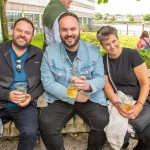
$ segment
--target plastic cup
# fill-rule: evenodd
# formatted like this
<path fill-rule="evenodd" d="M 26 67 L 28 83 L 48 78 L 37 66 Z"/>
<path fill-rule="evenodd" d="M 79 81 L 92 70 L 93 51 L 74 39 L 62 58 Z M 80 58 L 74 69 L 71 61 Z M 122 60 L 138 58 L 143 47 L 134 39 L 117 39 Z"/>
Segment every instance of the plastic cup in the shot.
<path fill-rule="evenodd" d="M 70 85 L 67 89 L 67 95 L 66 93 L 67 97 L 73 98 L 76 98 L 77 96 L 78 91 L 77 87 L 76 87 L 72 85 Z"/>
<path fill-rule="evenodd" d="M 121 99 L 121 103 L 123 108 L 127 111 L 130 111 L 132 109 L 133 103 L 133 97 L 128 95 L 127 96 Z"/>
<path fill-rule="evenodd" d="M 23 94 L 27 94 L 27 83 L 23 82 L 19 82 L 14 85 L 14 86 L 16 90 L 22 92 Z"/>
<path fill-rule="evenodd" d="M 78 93 L 78 88 L 77 87 L 73 85 L 74 81 L 74 80 L 71 81 L 70 79 L 69 82 L 67 89 L 67 94 L 66 92 L 67 97 L 72 98 L 76 98 Z M 75 78 L 76 78 L 76 77 L 75 76 Z"/>

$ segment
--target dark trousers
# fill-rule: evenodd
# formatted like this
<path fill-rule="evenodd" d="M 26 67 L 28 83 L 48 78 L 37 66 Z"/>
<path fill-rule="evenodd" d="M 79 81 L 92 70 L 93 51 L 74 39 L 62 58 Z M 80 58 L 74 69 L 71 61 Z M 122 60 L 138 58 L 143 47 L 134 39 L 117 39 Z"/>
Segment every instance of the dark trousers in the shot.
<path fill-rule="evenodd" d="M 33 106 L 31 105 L 23 108 L 17 107 L 19 108 L 0 109 L 0 117 L 3 123 L 4 124 L 9 121 L 12 120 L 14 121 L 16 128 L 20 131 L 19 136 L 19 141 L 18 145 L 17 150 L 33 150 L 37 139 L 38 125 L 38 119 L 39 113 L 37 109 Z"/>
<path fill-rule="evenodd" d="M 62 129 L 65 125 L 75 114 L 76 113 L 89 125 L 91 130 L 89 134 L 88 145 L 88 150 L 101 150 L 106 141 L 106 137 L 104 132 L 104 128 L 108 123 L 109 114 L 108 113 L 107 107 L 99 105 L 99 104 L 89 101 L 85 103 L 77 103 L 77 102 L 73 105 L 60 101 L 56 101 L 53 103 L 48 105 L 48 107 L 44 108 L 40 116 L 39 122 L 40 126 L 40 130 L 43 141 L 45 145 L 48 150 L 64 150 L 63 139 L 61 133 Z"/>
<path fill-rule="evenodd" d="M 139 138 L 138 142 L 136 146 L 133 150 L 150 150 L 150 124 L 148 125 L 139 133 L 136 134 L 138 134 L 138 138 Z M 129 133 L 127 133 L 125 139 L 124 143 L 126 144 L 123 144 L 128 146 L 127 142 L 128 142 L 131 136 Z"/>
<path fill-rule="evenodd" d="M 129 121 L 129 122 L 134 128 L 139 137 L 139 140 L 137 146 L 133 149 L 136 150 L 150 150 L 150 102 L 146 102 L 144 106 L 142 111 L 140 113 L 137 118 L 134 119 Z M 123 143 L 127 143 L 129 139 L 131 136 L 130 134 L 126 134 L 125 138 L 125 142 Z"/>
<path fill-rule="evenodd" d="M 146 126 L 139 134 L 139 140 L 137 146 L 133 149 L 136 150 L 150 150 L 150 124 Z"/>

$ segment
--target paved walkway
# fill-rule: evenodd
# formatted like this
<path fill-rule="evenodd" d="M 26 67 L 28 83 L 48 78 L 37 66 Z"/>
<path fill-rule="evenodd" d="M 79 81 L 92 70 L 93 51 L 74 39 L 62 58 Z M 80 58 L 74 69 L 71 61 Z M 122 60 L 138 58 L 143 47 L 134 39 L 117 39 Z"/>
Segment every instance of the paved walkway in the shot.
<path fill-rule="evenodd" d="M 87 141 L 88 135 L 87 133 L 82 133 L 78 134 L 65 134 L 63 135 L 64 139 L 65 150 L 86 150 L 87 145 Z M 17 142 L 18 142 L 17 138 L 12 138 L 8 139 L 2 139 L 0 142 L 0 150 L 16 150 Z M 132 139 L 131 138 L 129 148 L 125 150 L 133 150 L 133 147 L 136 145 L 137 141 Z M 35 150 L 41 150 L 40 144 L 39 140 L 36 145 Z M 103 149 L 104 150 L 113 150 L 107 145 L 109 144 L 106 144 Z"/>

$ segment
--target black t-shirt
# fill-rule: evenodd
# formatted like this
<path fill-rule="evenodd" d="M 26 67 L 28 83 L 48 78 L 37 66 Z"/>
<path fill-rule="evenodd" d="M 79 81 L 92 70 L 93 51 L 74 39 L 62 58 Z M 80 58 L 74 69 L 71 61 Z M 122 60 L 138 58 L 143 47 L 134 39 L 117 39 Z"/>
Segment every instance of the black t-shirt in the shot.
<path fill-rule="evenodd" d="M 140 86 L 136 76 L 133 70 L 133 68 L 138 66 L 143 63 L 144 63 L 144 61 L 142 57 L 140 55 L 136 50 L 132 50 L 128 48 L 123 48 L 122 52 L 118 58 L 114 59 L 109 58 L 110 70 L 111 75 L 112 79 L 114 82 L 118 90 L 120 90 L 126 94 L 129 95 L 131 95 L 136 101 L 138 98 L 140 90 Z M 106 60 L 106 55 L 104 55 L 103 59 L 105 71 L 105 75 L 108 75 Z"/>
<path fill-rule="evenodd" d="M 73 63 L 73 61 L 77 54 L 77 51 L 73 52 L 70 51 L 66 49 L 68 56 L 72 63 Z"/>

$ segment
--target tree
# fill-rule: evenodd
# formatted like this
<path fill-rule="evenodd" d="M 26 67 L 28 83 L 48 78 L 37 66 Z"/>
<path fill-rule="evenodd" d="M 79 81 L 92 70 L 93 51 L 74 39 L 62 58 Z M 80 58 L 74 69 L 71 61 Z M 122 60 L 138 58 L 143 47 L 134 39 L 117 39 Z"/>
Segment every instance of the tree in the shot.
<path fill-rule="evenodd" d="M 7 41 L 9 39 L 8 32 L 7 18 L 6 13 L 6 1 L 8 0 L 0 0 L 0 15 L 1 25 L 2 33 L 3 41 Z"/>
<path fill-rule="evenodd" d="M 97 2 L 98 4 L 105 3 L 103 4 L 108 3 L 109 0 L 98 0 Z"/>
<path fill-rule="evenodd" d="M 134 17 L 131 15 L 130 14 L 129 21 L 133 22 L 134 21 Z"/>
<path fill-rule="evenodd" d="M 104 4 L 109 2 L 109 0 L 97 0 L 98 5 L 99 4 L 104 3 Z M 139 1 L 141 0 L 136 0 Z"/>
<path fill-rule="evenodd" d="M 102 15 L 101 14 L 97 12 L 96 14 L 95 12 L 95 19 L 97 20 L 101 20 L 102 19 Z"/>
<path fill-rule="evenodd" d="M 111 22 L 116 21 L 116 17 L 114 15 L 110 18 L 110 21 L 113 21 Z"/>
<path fill-rule="evenodd" d="M 150 14 L 147 14 L 143 16 L 143 20 L 146 21 L 150 21 Z"/>

